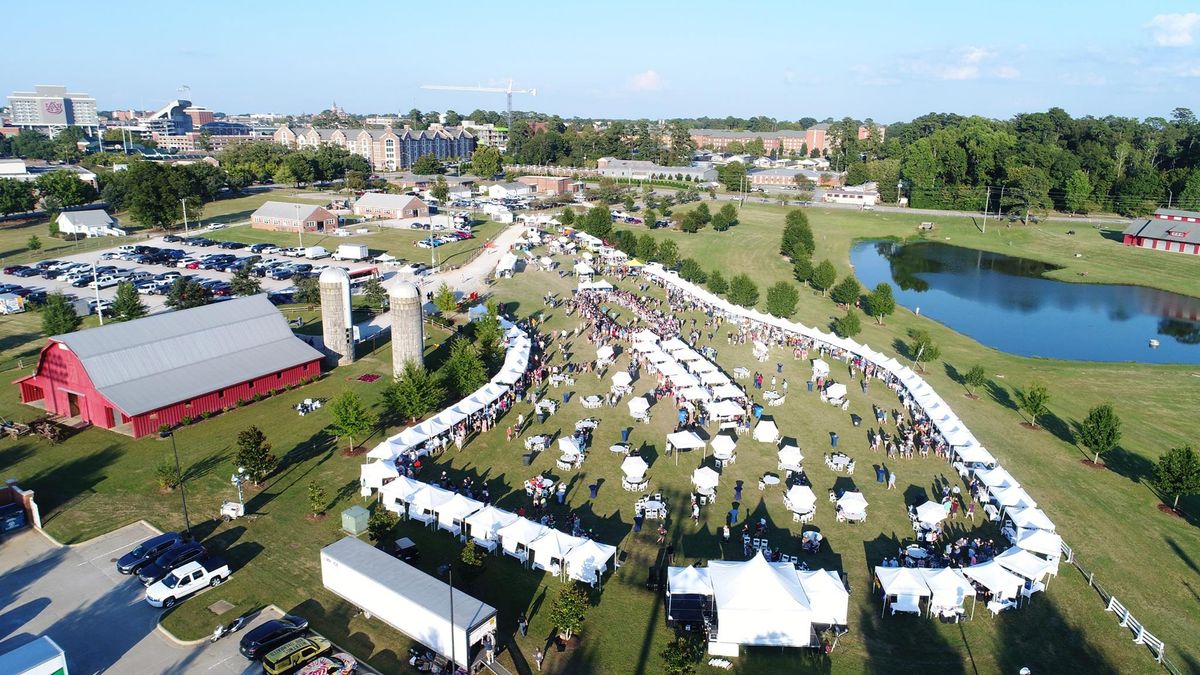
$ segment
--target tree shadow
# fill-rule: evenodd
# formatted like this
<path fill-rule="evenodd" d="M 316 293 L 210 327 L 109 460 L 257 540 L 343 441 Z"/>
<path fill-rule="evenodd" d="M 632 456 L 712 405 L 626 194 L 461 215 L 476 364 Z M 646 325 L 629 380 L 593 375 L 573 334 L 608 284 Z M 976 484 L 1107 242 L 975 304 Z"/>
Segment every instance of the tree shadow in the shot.
<path fill-rule="evenodd" d="M 29 443 L 22 442 L 17 444 L 2 448 L 0 448 L 0 467 L 12 467 L 32 456 L 35 452 Z"/>
<path fill-rule="evenodd" d="M 207 475 L 219 465 L 230 459 L 230 454 L 226 451 L 221 451 L 206 456 L 199 460 L 189 465 L 184 469 L 183 478 L 184 481 L 194 481 L 202 477 Z"/>
<path fill-rule="evenodd" d="M 1035 673 L 1074 672 L 1101 673 L 1115 673 L 1119 671 L 1088 639 L 1083 630 L 1069 622 L 1058 609 L 1058 604 L 1042 596 L 1016 610 L 1002 613 L 993 619 L 999 636 L 996 642 L 1000 648 L 997 656 L 998 672 L 1017 673 L 1023 668 L 1029 668 Z"/>
<path fill-rule="evenodd" d="M 1075 437 L 1068 423 L 1054 413 L 1048 413 L 1039 419 L 1040 426 L 1060 440 L 1069 445 L 1075 445 Z"/>
<path fill-rule="evenodd" d="M 33 489 L 36 493 L 44 524 L 48 523 L 58 515 L 55 509 L 79 498 L 85 498 L 92 493 L 94 486 L 104 479 L 108 467 L 120 459 L 123 454 L 117 445 L 109 445 L 97 452 L 75 458 L 62 464 L 44 469 L 23 482 L 26 489 Z"/>
<path fill-rule="evenodd" d="M 1132 481 L 1139 483 L 1149 479 L 1153 476 L 1155 468 L 1153 462 L 1139 454 L 1130 451 L 1118 445 L 1103 456 L 1104 463 L 1108 468 Z"/>
<path fill-rule="evenodd" d="M 1009 389 L 994 381 L 989 381 L 983 385 L 989 397 L 995 402 L 1006 408 L 1016 411 L 1018 410 L 1018 406 Z"/>

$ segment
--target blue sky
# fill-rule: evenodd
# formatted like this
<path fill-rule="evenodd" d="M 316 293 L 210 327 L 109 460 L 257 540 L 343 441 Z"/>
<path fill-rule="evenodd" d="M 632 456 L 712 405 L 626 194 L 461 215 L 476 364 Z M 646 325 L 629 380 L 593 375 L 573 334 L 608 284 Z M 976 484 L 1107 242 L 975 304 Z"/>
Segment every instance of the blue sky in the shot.
<path fill-rule="evenodd" d="M 571 116 L 642 117 L 765 115 L 787 119 L 853 116 L 891 122 L 934 111 L 1003 117 L 1058 105 L 1077 115 L 1167 116 L 1175 106 L 1200 107 L 1200 3 L 1138 1 L 882 2 L 835 3 L 793 2 L 546 2 L 365 3 L 253 2 L 231 3 L 55 2 L 44 0 L 6 5 L 5 58 L 0 84 L 4 94 L 40 83 L 62 84 L 95 95 L 101 108 L 157 108 L 188 84 L 193 102 L 226 112 L 316 112 L 336 102 L 352 112 L 503 109 L 503 95 L 425 91 L 420 84 L 498 84 L 512 77 L 518 87 L 538 89 L 537 99 L 515 96 L 515 107 Z"/>

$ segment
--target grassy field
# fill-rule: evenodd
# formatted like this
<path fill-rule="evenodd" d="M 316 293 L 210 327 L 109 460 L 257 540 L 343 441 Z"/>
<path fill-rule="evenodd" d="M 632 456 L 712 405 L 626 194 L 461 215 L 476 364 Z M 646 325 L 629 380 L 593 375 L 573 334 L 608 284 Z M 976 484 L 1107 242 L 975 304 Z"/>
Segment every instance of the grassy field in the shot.
<path fill-rule="evenodd" d="M 1153 495 L 1140 484 L 1160 450 L 1188 439 L 1197 382 L 1188 368 L 1062 363 L 1010 357 L 982 347 L 933 323 L 901 311 L 883 327 L 867 326 L 862 341 L 894 354 L 892 343 L 909 326 L 929 327 L 943 347 L 944 361 L 930 365 L 929 380 L 1037 499 L 1098 579 L 1170 645 L 1174 660 L 1196 670 L 1200 664 L 1193 637 L 1200 632 L 1194 581 L 1200 553 L 1194 524 L 1157 513 Z M 751 650 L 736 661 L 737 672 L 1013 672 L 1026 665 L 1035 671 L 1154 672 L 1155 666 L 1069 565 L 1028 607 L 993 618 L 981 608 L 974 621 L 954 627 L 912 617 L 880 618 L 868 568 L 897 549 L 910 532 L 904 506 L 941 479 L 958 480 L 939 459 L 915 459 L 889 466 L 899 475 L 894 493 L 875 483 L 872 465 L 881 462 L 845 414 L 801 392 L 807 366 L 777 353 L 794 393 L 783 408 L 772 409 L 784 435 L 798 438 L 815 491 L 855 484 L 872 504 L 866 525 L 835 523 L 829 503 L 819 502 L 815 524 L 829 543 L 809 564 L 844 570 L 852 584 L 850 631 L 829 659 L 780 650 Z M 361 383 L 358 374 L 390 372 L 390 354 L 386 347 L 312 385 L 180 430 L 177 438 L 188 476 L 189 504 L 197 532 L 216 549 L 225 551 L 238 569 L 228 584 L 170 612 L 163 622 L 183 638 L 210 632 L 213 619 L 204 607 L 223 597 L 243 611 L 271 602 L 310 617 L 314 625 L 388 673 L 402 671 L 407 640 L 365 619 L 321 589 L 316 550 L 338 538 L 339 510 L 357 502 L 358 458 L 342 457 L 321 413 L 300 418 L 289 407 L 304 397 L 330 397 L 349 387 L 375 404 L 384 382 Z M 523 467 L 519 444 L 506 445 L 502 427 L 434 460 L 423 476 L 430 481 L 442 471 L 486 481 L 501 506 L 514 508 L 525 503 L 520 481 L 542 470 L 570 483 L 567 506 L 551 508 L 560 517 L 574 511 L 607 543 L 620 544 L 622 562 L 587 617 L 582 648 L 563 654 L 547 653 L 547 672 L 660 673 L 659 653 L 668 638 L 660 599 L 643 589 L 647 567 L 662 554 L 651 531 L 631 533 L 633 496 L 620 490 L 619 457 L 605 450 L 630 421 L 623 406 L 603 410 L 593 452 L 577 475 L 561 475 L 550 451 Z M 160 494 L 153 487 L 153 467 L 170 452 L 162 440 L 133 441 L 102 430 L 88 430 L 55 448 L 33 441 L 0 440 L 0 468 L 37 492 L 49 533 L 66 541 L 80 541 L 141 517 L 165 529 L 181 526 L 177 494 Z M 653 409 L 654 423 L 634 429 L 631 439 L 649 460 L 652 488 L 667 495 L 673 511 L 669 526 L 680 563 L 743 555 L 739 546 L 723 548 L 716 534 L 732 498 L 732 481 L 745 482 L 742 516 L 769 519 L 771 541 L 792 554 L 800 549 L 778 488 L 756 491 L 757 477 L 775 468 L 774 447 L 741 439 L 738 461 L 724 472 L 717 502 L 695 526 L 685 515 L 689 476 L 701 457 L 684 454 L 677 466 L 661 452 L 674 415 L 665 401 Z M 501 659 L 516 672 L 530 672 L 532 651 L 552 632 L 547 615 L 559 582 L 498 557 L 464 587 L 500 608 L 502 633 L 511 633 L 518 611 L 531 615 L 530 637 L 517 639 Z M 776 253 L 782 210 L 747 208 L 734 231 L 674 237 L 708 268 L 752 270 L 763 288 L 788 270 Z M 239 429 L 261 424 L 283 461 L 280 471 L 248 496 L 250 517 L 224 525 L 214 518 L 221 501 L 231 498 L 232 441 Z M 1065 425 L 1099 400 L 1114 400 L 1125 421 L 1126 439 L 1107 472 L 1081 466 L 1081 453 L 1059 438 Z M 546 290 L 569 294 L 569 279 L 526 271 L 492 289 L 522 317 L 540 311 Z M 1047 431 L 1027 431 L 1011 405 L 1011 389 L 1035 377 L 1050 384 L 1055 421 Z M 845 270 L 850 237 L 886 235 L 886 223 L 867 233 L 814 212 L 819 252 Z M 400 533 L 419 542 L 427 571 L 458 555 L 451 537 L 403 523 Z M 978 402 L 963 397 L 950 372 L 983 363 L 994 381 Z M 819 462 L 833 430 L 861 468 L 852 478 L 832 473 Z M 329 519 L 307 520 L 306 485 L 316 479 L 331 495 Z M 533 432 L 567 430 L 587 415 L 576 398 Z M 797 319 L 821 325 L 834 311 L 829 301 L 805 293 Z M 723 368 L 754 365 L 747 350 L 715 338 Z M 28 420 L 36 411 L 18 405 L 14 387 L 0 392 L 0 416 Z M 876 386 L 868 398 L 853 393 L 851 411 L 869 415 L 871 401 L 891 407 L 894 401 Z M 572 390 L 581 395 L 606 391 L 607 382 L 583 377 Z M 550 330 L 575 328 L 577 321 L 556 311 L 545 317 Z M 994 530 L 959 520 L 951 530 L 996 537 Z M 577 360 L 594 358 L 593 348 L 576 339 Z M 586 484 L 603 479 L 598 499 L 588 500 Z M 368 446 L 399 429 L 393 424 L 366 441 Z"/>

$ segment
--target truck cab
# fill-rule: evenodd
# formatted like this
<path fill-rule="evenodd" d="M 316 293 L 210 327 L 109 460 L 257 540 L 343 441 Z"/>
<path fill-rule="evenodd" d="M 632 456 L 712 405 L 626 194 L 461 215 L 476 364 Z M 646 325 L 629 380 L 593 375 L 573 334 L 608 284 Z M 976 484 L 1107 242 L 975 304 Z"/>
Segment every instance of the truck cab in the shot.
<path fill-rule="evenodd" d="M 190 562 L 172 571 L 163 578 L 148 587 L 146 593 L 146 601 L 153 607 L 172 607 L 180 600 L 206 587 L 220 585 L 230 574 L 230 569 L 226 563 L 216 558 L 208 558 L 207 560 Z"/>

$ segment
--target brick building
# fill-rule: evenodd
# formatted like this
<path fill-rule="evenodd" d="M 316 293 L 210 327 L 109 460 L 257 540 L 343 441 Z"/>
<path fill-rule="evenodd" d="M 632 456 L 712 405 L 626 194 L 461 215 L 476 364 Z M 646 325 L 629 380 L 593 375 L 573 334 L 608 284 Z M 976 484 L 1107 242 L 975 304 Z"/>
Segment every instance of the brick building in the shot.
<path fill-rule="evenodd" d="M 301 127 L 295 128 L 285 125 L 276 129 L 273 137 L 275 142 L 289 147 L 302 148 L 314 148 L 324 144 L 336 145 L 367 159 L 376 171 L 393 171 L 410 167 L 419 157 L 430 154 L 441 160 L 468 159 L 476 147 L 476 138 L 463 128 L 434 126 L 427 130 L 419 131 L 408 129 L 352 129 Z"/>
<path fill-rule="evenodd" d="M 304 231 L 328 231 L 337 227 L 338 217 L 322 207 L 309 204 L 271 201 L 267 201 L 251 215 L 251 228 L 278 231 L 299 232 L 302 226 Z"/>

